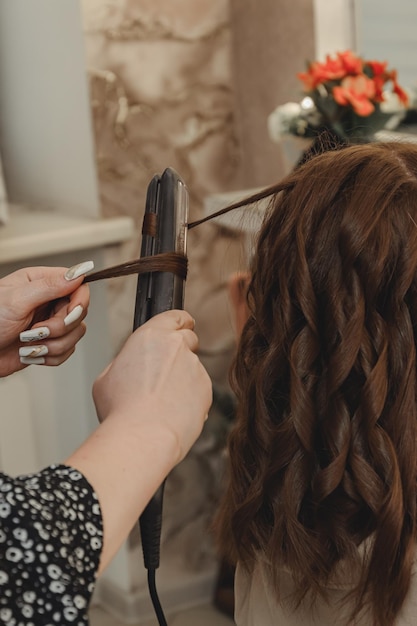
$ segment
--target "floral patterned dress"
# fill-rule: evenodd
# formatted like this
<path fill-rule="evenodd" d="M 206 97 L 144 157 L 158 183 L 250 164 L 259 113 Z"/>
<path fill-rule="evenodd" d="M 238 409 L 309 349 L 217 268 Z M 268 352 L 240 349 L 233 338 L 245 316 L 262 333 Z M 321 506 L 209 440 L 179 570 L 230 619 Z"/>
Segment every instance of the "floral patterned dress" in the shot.
<path fill-rule="evenodd" d="M 51 466 L 36 474 L 14 478 L 0 473 L 0 624 L 7 626 L 54 626 L 58 625 L 86 626 L 88 622 L 87 610 L 94 586 L 101 553 L 103 534 L 101 513 L 96 494 L 81 473 L 67 466 Z"/>

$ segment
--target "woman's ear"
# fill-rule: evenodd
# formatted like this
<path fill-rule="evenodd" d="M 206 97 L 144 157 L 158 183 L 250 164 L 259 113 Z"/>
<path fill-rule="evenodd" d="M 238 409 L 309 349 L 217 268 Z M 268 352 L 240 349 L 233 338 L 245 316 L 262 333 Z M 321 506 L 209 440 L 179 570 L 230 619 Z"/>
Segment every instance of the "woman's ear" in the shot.
<path fill-rule="evenodd" d="M 238 272 L 233 274 L 229 280 L 228 286 L 229 290 L 229 296 L 233 311 L 233 315 L 237 339 L 239 339 L 244 326 L 249 316 L 249 311 L 247 303 L 247 291 L 251 276 L 249 272 Z"/>

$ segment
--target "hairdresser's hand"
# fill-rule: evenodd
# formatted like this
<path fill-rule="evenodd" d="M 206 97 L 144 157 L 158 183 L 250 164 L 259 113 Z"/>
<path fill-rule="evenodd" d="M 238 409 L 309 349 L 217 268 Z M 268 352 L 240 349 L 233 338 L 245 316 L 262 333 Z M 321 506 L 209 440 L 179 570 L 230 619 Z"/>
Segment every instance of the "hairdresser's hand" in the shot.
<path fill-rule="evenodd" d="M 169 433 L 175 440 L 176 457 L 174 463 L 182 459 L 200 434 L 212 400 L 212 388 L 209 376 L 196 355 L 199 340 L 193 331 L 194 321 L 186 311 L 173 310 L 156 316 L 132 334 L 119 354 L 94 384 L 93 395 L 99 419 L 118 419 L 121 427 L 129 425 L 137 432 Z"/>
<path fill-rule="evenodd" d="M 85 272 L 92 268 L 92 262 L 70 269 L 59 267 L 37 267 L 21 269 L 0 279 L 0 376 L 6 376 L 31 364 L 58 365 L 64 361 L 74 352 L 76 344 L 85 333 L 85 325 L 82 321 L 87 313 L 89 302 L 89 288 L 85 285 L 81 285 Z"/>

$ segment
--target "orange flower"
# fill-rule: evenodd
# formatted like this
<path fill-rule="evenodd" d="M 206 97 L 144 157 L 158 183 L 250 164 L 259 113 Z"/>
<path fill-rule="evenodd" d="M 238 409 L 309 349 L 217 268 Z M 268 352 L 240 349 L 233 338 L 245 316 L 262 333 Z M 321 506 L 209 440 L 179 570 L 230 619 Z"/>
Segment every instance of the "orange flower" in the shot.
<path fill-rule="evenodd" d="M 398 83 L 397 78 L 397 72 L 396 70 L 392 70 L 388 75 L 387 79 L 392 81 L 393 85 L 393 92 L 397 95 L 399 99 L 404 105 L 404 106 L 408 106 L 409 100 L 407 93 L 402 89 Z"/>
<path fill-rule="evenodd" d="M 329 55 L 326 56 L 326 61 L 322 63 L 316 61 L 310 64 L 307 72 L 297 74 L 297 76 L 304 84 L 306 91 L 310 91 L 314 89 L 319 85 L 329 81 L 339 80 L 347 75 L 355 75 L 362 72 L 362 60 L 348 50 L 338 54 L 334 59 Z"/>
<path fill-rule="evenodd" d="M 332 74 L 330 70 L 328 69 L 322 64 L 318 62 L 315 62 L 310 64 L 307 72 L 297 74 L 297 77 L 304 83 L 304 87 L 306 91 L 310 91 L 315 89 L 319 85 L 326 81 L 331 79 Z M 342 72 L 339 76 L 343 76 Z"/>
<path fill-rule="evenodd" d="M 362 60 L 358 57 L 351 51 L 347 50 L 346 52 L 338 53 L 338 57 L 345 71 L 343 75 L 356 75 L 362 73 L 363 64 Z"/>
<path fill-rule="evenodd" d="M 317 61 L 310 63 L 306 72 L 297 74 L 298 78 L 303 82 L 305 90 L 310 94 L 318 109 L 325 116 L 339 118 L 343 113 L 334 109 L 334 104 L 351 109 L 359 116 L 364 117 L 371 115 L 380 104 L 384 102 L 388 82 L 392 83 L 391 91 L 397 95 L 399 103 L 408 106 L 408 95 L 398 84 L 396 70 L 389 70 L 387 61 L 367 60 L 363 59 L 350 50 L 334 54 L 333 56 L 327 55 L 324 62 Z"/>
<path fill-rule="evenodd" d="M 384 86 L 388 79 L 387 67 L 388 63 L 387 62 L 371 61 L 366 61 L 366 67 L 370 69 L 373 79 L 375 86 L 375 93 L 374 102 L 383 102 L 384 98 L 383 94 Z"/>
<path fill-rule="evenodd" d="M 313 68 L 314 64 L 310 64 L 308 71 L 304 73 L 297 73 L 297 78 L 303 82 L 305 91 L 310 91 L 314 90 L 319 83 L 316 78 Z"/>
<path fill-rule="evenodd" d="M 375 89 L 375 95 L 373 99 L 376 102 L 383 102 L 384 100 L 384 94 L 383 96 L 384 87 L 386 80 L 381 76 L 376 76 L 376 77 L 372 79 L 374 83 Z"/>
<path fill-rule="evenodd" d="M 393 92 L 397 95 L 402 104 L 407 107 L 409 103 L 409 98 L 406 92 L 401 88 L 397 82 L 394 82 L 393 88 Z"/>
<path fill-rule="evenodd" d="M 374 61 L 370 60 L 372 61 L 366 61 L 366 65 L 369 66 L 372 72 L 372 76 L 375 78 L 376 77 L 383 77 L 387 74 L 386 73 L 388 62 L 384 62 Z"/>
<path fill-rule="evenodd" d="M 335 86 L 332 93 L 335 101 L 342 106 L 347 106 L 351 105 L 354 111 L 359 115 L 364 117 L 369 115 L 376 109 L 371 101 L 375 97 L 376 89 L 374 81 L 362 74 L 358 76 L 349 76 L 343 79 L 340 86 Z"/>

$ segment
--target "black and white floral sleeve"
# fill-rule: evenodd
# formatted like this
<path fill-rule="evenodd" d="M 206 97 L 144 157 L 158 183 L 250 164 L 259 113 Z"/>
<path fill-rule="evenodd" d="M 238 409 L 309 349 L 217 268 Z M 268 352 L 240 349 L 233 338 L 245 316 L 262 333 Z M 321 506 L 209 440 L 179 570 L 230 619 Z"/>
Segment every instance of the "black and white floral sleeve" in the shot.
<path fill-rule="evenodd" d="M 87 611 L 94 586 L 102 548 L 103 534 L 101 512 L 97 498 L 91 486 L 79 471 L 62 465 L 51 466 L 36 474 L 14 478 L 0 473 L 0 623 L 9 626 L 52 626 L 61 625 L 84 626 L 88 624 Z"/>

